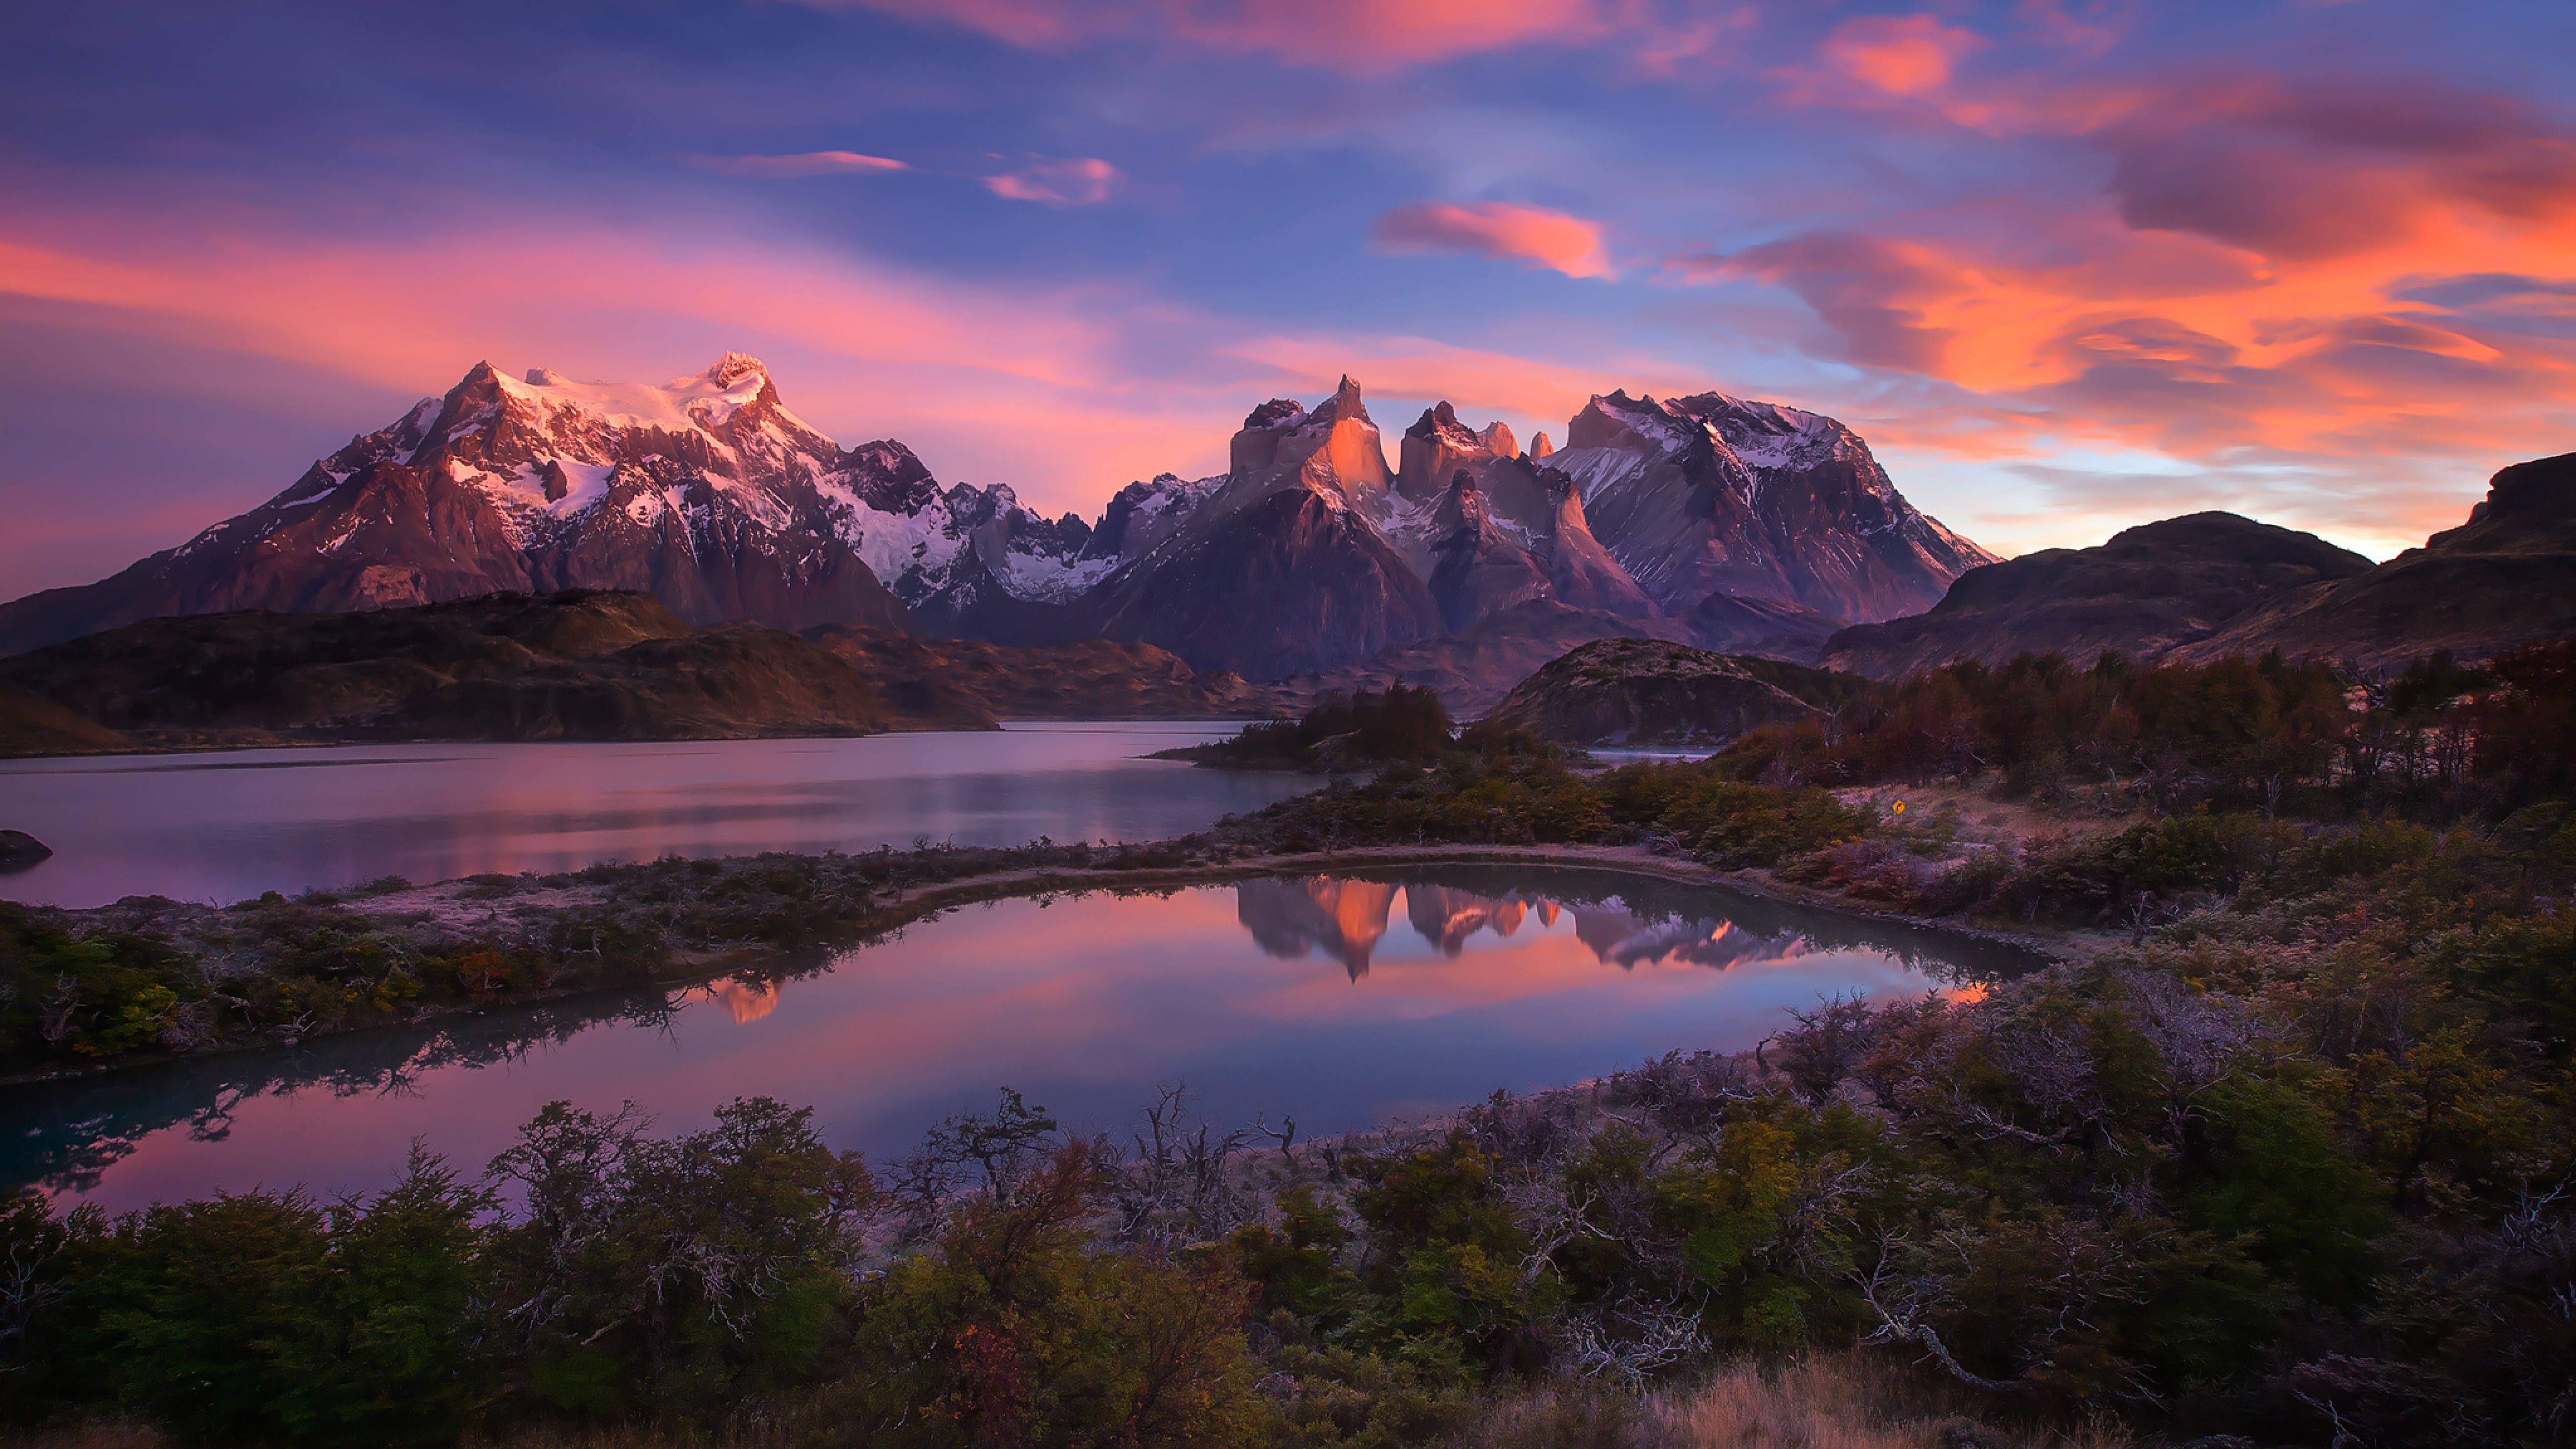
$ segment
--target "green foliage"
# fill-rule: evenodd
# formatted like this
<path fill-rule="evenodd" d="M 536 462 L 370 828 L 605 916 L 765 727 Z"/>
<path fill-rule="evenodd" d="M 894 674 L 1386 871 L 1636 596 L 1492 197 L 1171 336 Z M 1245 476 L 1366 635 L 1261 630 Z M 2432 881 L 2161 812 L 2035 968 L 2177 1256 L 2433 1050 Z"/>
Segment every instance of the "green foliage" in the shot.
<path fill-rule="evenodd" d="M 1382 693 L 1334 694 L 1299 718 L 1247 725 L 1234 739 L 1201 748 L 1196 755 L 1207 762 L 1238 767 L 1302 767 L 1360 762 L 1431 764 L 1452 749 L 1455 727 L 1435 689 L 1408 686 L 1398 682 Z M 1318 750 L 1330 744 L 1333 759 L 1319 758 Z"/>
<path fill-rule="evenodd" d="M 1339 1255 L 1354 1237 L 1335 1210 L 1317 1199 L 1313 1184 L 1300 1184 L 1277 1195 L 1277 1226 L 1264 1222 L 1247 1223 L 1234 1234 L 1230 1245 L 1240 1274 L 1256 1291 L 1256 1304 L 1264 1313 L 1283 1311 L 1296 1318 L 1335 1328 L 1348 1320 L 1358 1281 Z"/>
<path fill-rule="evenodd" d="M 453 1442 L 468 1423 L 482 1336 L 478 1317 L 487 1286 L 477 1217 L 491 1206 L 484 1194 L 461 1187 L 439 1160 L 416 1151 L 404 1179 L 375 1198 L 321 1206 L 299 1193 L 254 1192 L 133 1213 L 110 1223 L 90 1214 L 62 1224 L 52 1251 L 63 1272 L 49 1321 L 31 1344 L 36 1383 L 78 1397 L 89 1392 L 194 1435 L 225 1441 L 278 1439 L 303 1444 L 429 1444 Z M 21 1205 L 10 1223 L 13 1249 L 26 1242 L 28 1209 Z"/>
<path fill-rule="evenodd" d="M 106 1057 L 158 1045 L 179 1010 L 182 992 L 194 984 L 188 961 L 167 944 L 135 932 L 113 931 L 77 937 L 19 905 L 0 901 L 0 1025 L 9 1054 L 25 1058 Z"/>
<path fill-rule="evenodd" d="M 2287 1080 L 2249 1076 L 2218 1082 L 2200 1100 L 2209 1122 L 2197 1146 L 2204 1155 L 2185 1198 L 2186 1220 L 2220 1242 L 2250 1241 L 2250 1255 L 2312 1302 L 2345 1308 L 2361 1300 L 2385 1260 L 2375 1245 L 2391 1231 L 2384 1184 L 2361 1166 L 2316 1100 Z"/>
<path fill-rule="evenodd" d="M 1562 1292 L 1552 1274 L 1531 1278 L 1522 1271 L 1532 1249 L 1528 1234 L 1495 1191 L 1493 1160 L 1462 1134 L 1453 1134 L 1440 1146 L 1362 1164 L 1351 1208 L 1370 1234 L 1362 1280 L 1377 1296 L 1359 1330 L 1360 1337 L 1432 1362 L 1508 1364 L 1518 1333 L 1551 1309 Z"/>
<path fill-rule="evenodd" d="M 1240 1280 L 1215 1260 L 1190 1265 L 1137 1252 L 1092 1249 L 1082 1223 L 1109 1184 L 1094 1146 L 1074 1138 L 1007 1202 L 988 1195 L 955 1216 L 930 1251 L 902 1261 L 868 1292 L 861 1308 L 856 1373 L 844 1394 L 859 1442 L 892 1445 L 1226 1445 L 1251 1443 L 1263 1420 L 1240 1327 L 1250 1304 Z"/>

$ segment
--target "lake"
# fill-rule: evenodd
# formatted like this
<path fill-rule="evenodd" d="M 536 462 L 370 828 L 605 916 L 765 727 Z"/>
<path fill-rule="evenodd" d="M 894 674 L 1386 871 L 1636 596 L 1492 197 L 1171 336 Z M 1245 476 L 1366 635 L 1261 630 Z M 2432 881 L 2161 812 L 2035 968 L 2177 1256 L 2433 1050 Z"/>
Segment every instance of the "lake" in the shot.
<path fill-rule="evenodd" d="M 1541 867 L 1486 866 L 1262 879 L 1147 894 L 1092 892 L 962 907 L 779 978 L 491 1010 L 440 1022 L 0 1092 L 0 1177 L 120 1208 L 266 1183 L 335 1194 L 383 1185 L 415 1138 L 476 1172 L 544 1102 L 560 1098 L 603 1112 L 633 1100 L 665 1131 L 693 1130 L 732 1097 L 763 1094 L 813 1108 L 829 1141 L 889 1161 L 944 1115 L 989 1108 L 1005 1085 L 1083 1129 L 1123 1131 L 1159 1084 L 1187 1081 L 1207 1118 L 1225 1126 L 1293 1116 L 1305 1138 L 1448 1110 L 1490 1095 L 1582 1080 L 1677 1049 L 1743 1050 L 1826 996 L 1970 991 L 2027 963 L 1970 940 L 1606 872 Z"/>
<path fill-rule="evenodd" d="M 997 732 L 888 734 L 855 738 L 652 743 L 450 744 L 320 747 L 0 762 L 0 826 L 28 831 L 57 853 L 31 869 L 0 877 L 0 898 L 81 907 L 140 893 L 228 903 L 270 890 L 328 889 L 394 874 L 423 883 L 485 872 L 560 871 L 608 861 L 796 850 L 906 848 L 917 839 L 1006 846 L 1035 840 L 1149 840 L 1185 834 L 1317 786 L 1311 776 L 1205 770 L 1139 755 L 1231 735 L 1230 723 L 1019 724 Z"/>

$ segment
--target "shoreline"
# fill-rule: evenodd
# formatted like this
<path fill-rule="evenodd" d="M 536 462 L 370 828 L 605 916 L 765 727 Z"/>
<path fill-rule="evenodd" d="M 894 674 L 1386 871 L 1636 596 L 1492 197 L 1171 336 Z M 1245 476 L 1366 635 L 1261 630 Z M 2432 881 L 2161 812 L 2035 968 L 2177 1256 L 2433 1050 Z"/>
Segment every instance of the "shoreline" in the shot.
<path fill-rule="evenodd" d="M 1726 871 L 1636 845 L 1485 846 L 1423 845 L 1252 855 L 1173 866 L 1010 868 L 902 890 L 848 932 L 847 942 L 820 948 L 838 954 L 960 907 L 996 900 L 1104 890 L 1164 891 L 1259 878 L 1437 865 L 1525 865 L 1597 871 L 1731 892 L 1758 900 L 2018 950 L 2032 957 L 2034 969 L 2088 957 L 2100 946 L 2075 932 L 2047 936 L 2017 933 L 1874 908 L 1842 895 L 1778 881 L 1763 871 Z M 445 1018 L 644 989 L 689 990 L 739 972 L 785 961 L 816 948 L 746 944 L 738 949 L 686 953 L 680 971 L 643 982 L 546 988 L 482 1000 L 464 999 L 421 1008 L 401 1018 L 312 1031 L 287 1041 L 241 1041 L 184 1053 L 137 1053 L 119 1060 L 0 1075 L 0 1091 L 77 1080 L 229 1055 L 279 1050 L 317 1039 L 428 1024 Z M 426 902 L 454 905 L 475 880 L 467 876 L 365 900 L 366 912 L 389 917 L 415 913 Z M 590 886 L 542 887 L 522 904 L 557 904 Z M 1133 843 L 1135 851 L 1171 848 L 1175 841 Z"/>
<path fill-rule="evenodd" d="M 579 746 L 847 740 L 938 733 L 987 735 L 1026 725 L 1140 725 L 1145 724 L 1240 725 L 1254 721 L 1243 715 L 1113 717 L 1032 715 L 997 719 L 990 729 L 949 722 L 907 723 L 880 729 L 825 733 L 807 731 L 717 735 L 586 738 L 499 739 L 445 736 L 361 736 L 204 742 L 134 742 L 128 745 L 75 750 L 0 753 L 0 766 L 28 762 L 298 749 L 481 745 Z"/>

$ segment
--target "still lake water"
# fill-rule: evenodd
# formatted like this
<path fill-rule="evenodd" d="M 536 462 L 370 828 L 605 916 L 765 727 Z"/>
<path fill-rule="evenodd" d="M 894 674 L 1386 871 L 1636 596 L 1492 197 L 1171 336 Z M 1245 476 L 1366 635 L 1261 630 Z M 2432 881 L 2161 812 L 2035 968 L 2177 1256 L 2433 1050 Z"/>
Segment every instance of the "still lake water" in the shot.
<path fill-rule="evenodd" d="M 561 871 L 607 861 L 795 850 L 906 848 L 916 839 L 1010 846 L 1034 840 L 1150 840 L 1185 834 L 1315 787 L 1311 776 L 1205 770 L 1139 755 L 1231 735 L 1227 723 L 1021 724 L 996 732 L 893 734 L 857 738 L 615 744 L 453 744 L 325 747 L 0 762 L 0 826 L 29 832 L 57 853 L 32 869 L 0 878 L 0 898 L 66 906 L 101 905 L 132 893 L 228 903 L 271 890 L 330 889 L 393 874 L 423 883 L 485 872 Z"/>
<path fill-rule="evenodd" d="M 1306 1138 L 1454 1109 L 1490 1094 L 1581 1080 L 1676 1049 L 1745 1049 L 1824 996 L 1960 990 L 2027 964 L 1962 939 L 1597 871 L 1498 865 L 1256 880 L 1134 896 L 1098 892 L 961 907 L 777 982 L 731 980 L 692 990 L 604 996 L 0 1092 L 0 1183 L 32 1182 L 115 1209 L 267 1183 L 333 1194 L 382 1186 L 416 1137 L 469 1171 L 479 1169 L 543 1103 L 560 1098 L 602 1112 L 633 1100 L 665 1131 L 694 1130 L 734 1096 L 767 1095 L 810 1107 L 831 1143 L 896 1158 L 944 1115 L 988 1108 L 1006 1084 L 1078 1128 L 1123 1131 L 1158 1084 L 1187 1081 L 1207 1118 L 1223 1126 L 1293 1115 Z"/>

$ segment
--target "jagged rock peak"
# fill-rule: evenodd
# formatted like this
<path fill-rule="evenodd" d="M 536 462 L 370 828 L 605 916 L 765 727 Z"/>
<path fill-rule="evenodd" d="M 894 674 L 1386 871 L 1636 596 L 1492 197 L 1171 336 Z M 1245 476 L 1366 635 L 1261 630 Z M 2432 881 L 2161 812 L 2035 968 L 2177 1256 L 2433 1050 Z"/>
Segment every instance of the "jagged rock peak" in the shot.
<path fill-rule="evenodd" d="M 1360 384 L 1345 373 L 1341 378 L 1334 396 L 1314 410 L 1311 420 L 1326 422 L 1353 420 L 1366 423 L 1372 421 L 1364 405 Z"/>
<path fill-rule="evenodd" d="M 757 359 L 743 353 L 728 351 L 702 375 L 720 388 L 726 388 L 745 377 L 755 374 L 767 377 L 765 366 Z"/>
<path fill-rule="evenodd" d="M 1508 425 L 1500 420 L 1494 420 L 1476 434 L 1479 441 L 1496 457 L 1509 459 L 1519 457 L 1519 451 L 1516 440 Z"/>
<path fill-rule="evenodd" d="M 1243 425 L 1245 429 L 1267 428 L 1301 419 L 1305 412 L 1303 404 L 1291 398 L 1274 398 L 1254 408 L 1246 417 Z"/>
<path fill-rule="evenodd" d="M 1406 432 L 1407 438 L 1422 438 L 1445 437 L 1452 445 L 1463 449 L 1480 445 L 1479 436 L 1459 422 L 1452 404 L 1444 400 L 1427 409 Z"/>
<path fill-rule="evenodd" d="M 1548 457 L 1556 451 L 1556 446 L 1546 431 L 1539 431 L 1533 437 L 1527 452 L 1527 457 L 1532 460 Z"/>

